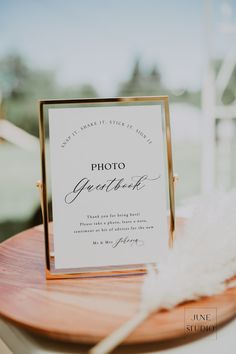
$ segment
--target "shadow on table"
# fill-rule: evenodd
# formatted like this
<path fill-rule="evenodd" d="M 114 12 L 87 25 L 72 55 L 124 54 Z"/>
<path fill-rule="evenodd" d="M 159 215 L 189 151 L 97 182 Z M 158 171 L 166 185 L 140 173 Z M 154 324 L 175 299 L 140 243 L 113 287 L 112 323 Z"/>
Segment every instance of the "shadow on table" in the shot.
<path fill-rule="evenodd" d="M 176 349 L 179 347 L 186 345 L 203 338 L 208 337 L 211 341 L 210 335 L 206 334 L 190 334 L 192 335 L 187 335 L 181 338 L 174 339 L 158 342 L 138 344 L 122 345 L 118 347 L 118 348 L 111 352 L 111 354 L 147 354 L 156 353 L 171 349 Z M 75 343 L 59 342 L 55 340 L 46 339 L 40 335 L 33 334 L 29 336 L 41 347 L 53 352 L 59 353 L 82 354 L 86 354 L 91 349 L 90 345 L 77 344 Z M 217 327 L 217 331 L 218 330 L 227 324 L 232 321 L 230 320 Z M 214 340 L 218 339 L 216 337 Z M 29 332 L 26 333 L 29 335 Z"/>

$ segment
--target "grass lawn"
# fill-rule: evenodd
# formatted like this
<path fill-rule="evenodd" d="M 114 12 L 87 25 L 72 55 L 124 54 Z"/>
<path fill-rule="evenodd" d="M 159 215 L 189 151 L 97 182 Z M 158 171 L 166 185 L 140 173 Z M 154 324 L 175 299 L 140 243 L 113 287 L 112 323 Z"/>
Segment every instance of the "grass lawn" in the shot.
<path fill-rule="evenodd" d="M 176 186 L 176 204 L 179 205 L 184 200 L 193 196 L 200 194 L 201 190 L 201 145 L 187 144 L 189 145 L 177 143 L 179 144 L 173 144 L 173 155 L 174 173 L 179 174 L 179 180 Z"/>
<path fill-rule="evenodd" d="M 36 182 L 40 177 L 40 160 L 39 151 L 33 152 L 26 151 L 7 143 L 2 143 L 0 146 L 0 162 L 1 166 L 0 181 L 0 196 L 1 200 L 0 211 L 0 222 L 4 221 L 7 219 L 23 219 L 29 216 L 38 205 L 39 196 L 36 186 Z"/>
<path fill-rule="evenodd" d="M 39 205 L 39 197 L 35 182 L 40 178 L 40 160 L 39 151 L 32 152 L 23 150 L 13 145 L 4 142 L 0 144 L 0 201 L 0 239 L 4 239 L 12 234 L 21 230 L 27 225 L 27 221 L 32 216 Z"/>

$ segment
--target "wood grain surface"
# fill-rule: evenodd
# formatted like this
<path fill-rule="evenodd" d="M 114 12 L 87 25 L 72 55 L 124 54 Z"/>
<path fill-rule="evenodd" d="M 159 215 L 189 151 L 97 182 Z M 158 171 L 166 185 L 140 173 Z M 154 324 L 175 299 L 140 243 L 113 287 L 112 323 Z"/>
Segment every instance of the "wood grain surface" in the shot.
<path fill-rule="evenodd" d="M 99 341 L 130 318 L 137 311 L 139 304 L 139 294 L 143 279 L 143 275 L 121 277 L 53 280 L 45 280 L 44 255 L 44 244 L 42 227 L 36 227 L 19 234 L 4 242 L 0 246 L 0 315 L 15 324 L 37 333 L 50 337 L 73 342 L 92 343 Z M 217 309 L 217 321 L 218 325 L 232 318 L 236 313 L 236 288 L 232 288 L 220 295 L 182 304 L 171 311 L 162 311 L 153 315 L 141 325 L 126 339 L 125 343 L 137 343 L 157 341 L 186 336 L 185 318 L 187 313 L 193 309 Z"/>

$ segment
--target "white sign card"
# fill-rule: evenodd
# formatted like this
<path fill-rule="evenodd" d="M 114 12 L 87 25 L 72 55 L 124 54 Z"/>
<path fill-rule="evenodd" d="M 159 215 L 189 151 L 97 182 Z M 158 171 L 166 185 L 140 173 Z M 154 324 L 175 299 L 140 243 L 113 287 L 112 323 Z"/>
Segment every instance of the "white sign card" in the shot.
<path fill-rule="evenodd" d="M 168 248 L 169 230 L 167 215 L 167 177 L 165 136 L 162 106 L 159 101 L 149 104 L 142 102 L 131 104 L 97 104 L 88 106 L 83 104 L 65 105 L 50 105 L 47 109 L 47 113 L 49 128 L 49 145 L 52 197 L 55 269 L 60 270 L 86 269 L 104 267 L 133 266 L 156 262 L 165 255 Z"/>

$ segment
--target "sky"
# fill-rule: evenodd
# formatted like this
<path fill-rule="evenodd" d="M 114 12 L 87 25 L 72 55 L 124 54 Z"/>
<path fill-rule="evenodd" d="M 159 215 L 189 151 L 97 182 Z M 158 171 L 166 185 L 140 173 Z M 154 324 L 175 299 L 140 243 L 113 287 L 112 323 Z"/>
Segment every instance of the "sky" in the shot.
<path fill-rule="evenodd" d="M 142 66 L 148 69 L 155 65 L 159 68 L 165 84 L 169 87 L 175 89 L 179 88 L 200 89 L 203 76 L 205 59 L 204 0 L 66 0 L 0 0 L 0 58 L 8 53 L 20 53 L 26 58 L 30 65 L 36 68 L 52 69 L 56 71 L 59 83 L 63 85 L 72 85 L 90 83 L 103 95 L 113 95 L 119 84 L 126 80 L 129 76 L 135 59 L 140 57 Z M 229 45 L 227 39 L 216 30 L 213 43 L 215 48 L 214 56 L 222 56 Z M 213 0 L 216 24 L 220 21 L 219 12 L 221 0 Z M 232 0 L 234 11 L 236 1 Z"/>

